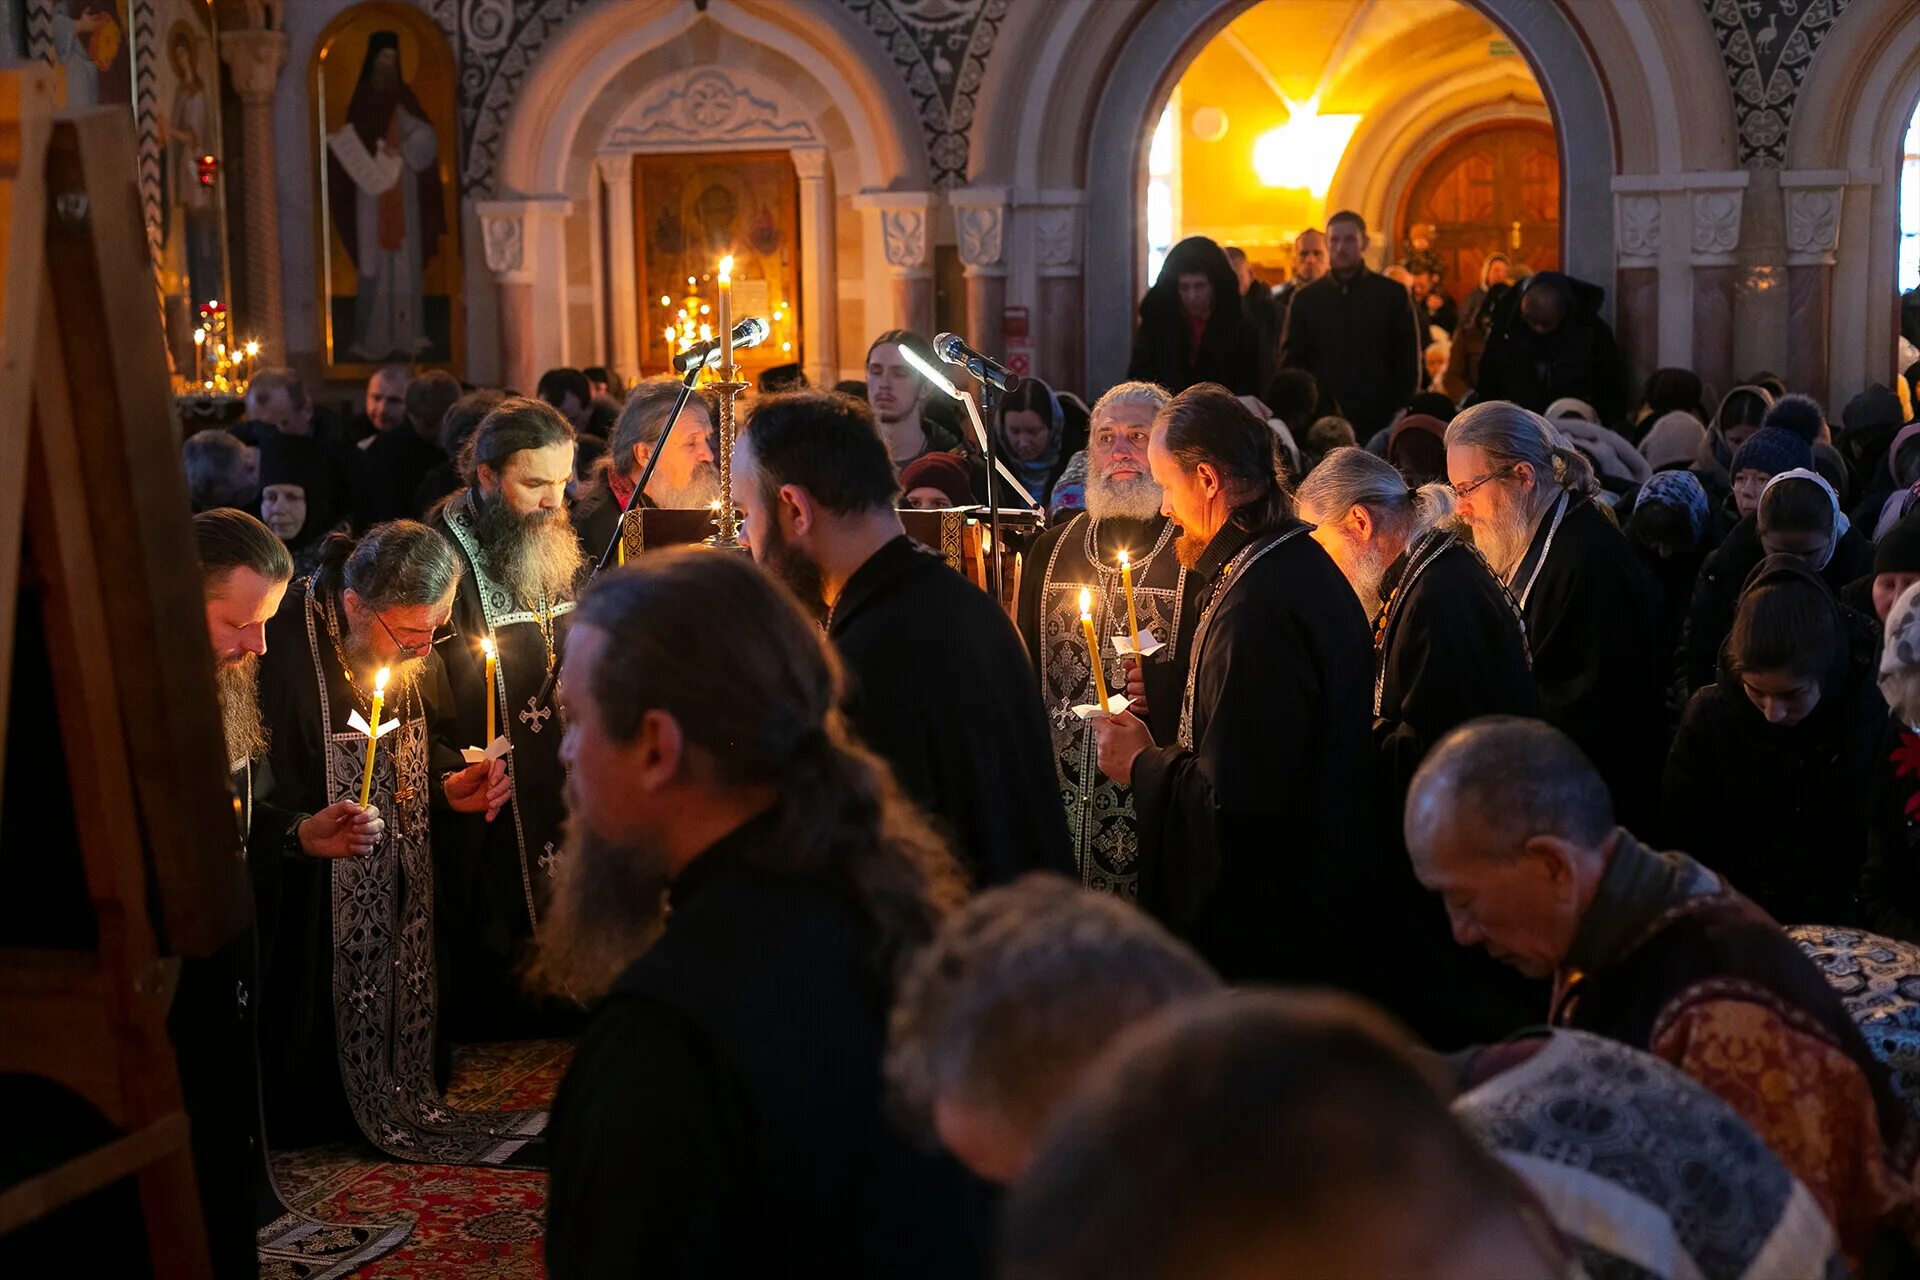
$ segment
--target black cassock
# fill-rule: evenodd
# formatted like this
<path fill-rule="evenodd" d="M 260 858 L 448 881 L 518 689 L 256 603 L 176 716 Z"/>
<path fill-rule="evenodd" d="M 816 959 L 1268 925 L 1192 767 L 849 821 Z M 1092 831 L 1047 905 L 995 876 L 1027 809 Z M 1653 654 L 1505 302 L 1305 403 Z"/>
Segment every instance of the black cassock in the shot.
<path fill-rule="evenodd" d="M 1374 734 L 1378 752 L 1382 842 L 1396 852 L 1374 913 L 1381 944 L 1368 952 L 1381 961 L 1372 992 L 1434 1047 L 1446 1050 L 1493 1041 L 1537 1021 L 1551 993 L 1480 950 L 1455 943 L 1443 901 L 1419 885 L 1404 850 L 1402 813 L 1409 784 L 1424 756 L 1448 732 L 1478 715 L 1536 715 L 1538 704 L 1520 609 L 1477 552 L 1448 530 L 1436 528 L 1421 536 L 1390 566 L 1380 588 L 1386 600 L 1375 624 Z"/>
<path fill-rule="evenodd" d="M 1664 603 L 1660 587 L 1614 522 L 1586 497 L 1565 493 L 1545 515 L 1508 585 L 1522 606 L 1527 625 L 1541 717 L 1567 734 L 1588 756 L 1610 788 L 1619 821 L 1630 829 L 1648 829 L 1657 817 L 1661 774 L 1667 747 L 1665 688 L 1672 660 L 1664 650 Z"/>
<path fill-rule="evenodd" d="M 1019 595 L 1018 624 L 1038 677 L 1053 744 L 1056 776 L 1082 884 L 1130 899 L 1138 897 L 1139 839 L 1131 789 L 1100 774 L 1094 732 L 1071 708 L 1093 703 L 1093 672 L 1080 619 L 1079 592 L 1088 589 L 1109 695 L 1124 691 L 1125 669 L 1109 638 L 1126 634 L 1129 624 L 1118 553 L 1126 550 L 1132 561 L 1136 615 L 1143 630 L 1151 631 L 1164 647 L 1142 663 L 1149 721 L 1157 740 L 1171 741 L 1176 731 L 1186 667 L 1173 645 L 1185 613 L 1188 577 L 1172 550 L 1177 529 L 1161 516 L 1148 521 L 1111 517 L 1097 521 L 1084 512 L 1042 534 L 1029 550 Z"/>
<path fill-rule="evenodd" d="M 880 549 L 849 577 L 832 613 L 828 632 L 847 669 L 850 685 L 848 715 L 859 737 L 890 764 L 906 793 L 942 823 L 977 886 L 1000 884 L 1033 869 L 1075 874 L 1054 778 L 1053 752 L 1034 674 L 1017 632 L 993 600 L 903 533 Z"/>
<path fill-rule="evenodd" d="M 414 682 L 389 686 L 380 719 L 401 724 L 378 740 L 370 802 L 383 816 L 387 833 L 369 855 L 336 859 L 282 858 L 263 986 L 261 1050 L 269 1135 L 276 1148 L 359 1136 L 398 1159 L 444 1163 L 537 1163 L 544 1156 L 528 1143 L 545 1125 L 545 1113 L 463 1114 L 445 1106 L 435 1072 L 437 993 L 430 805 L 445 800 L 438 779 L 463 766 L 457 748 L 436 739 L 432 731 L 449 696 L 438 655 L 430 655 Z M 328 622 L 341 612 L 337 586 L 315 586 L 317 576 L 295 584 L 267 629 L 268 651 L 261 668 L 262 705 L 272 733 L 270 757 L 278 806 L 312 813 L 360 793 L 368 737 L 348 720 L 369 710 L 343 671 Z"/>
<path fill-rule="evenodd" d="M 1200 581 L 1199 611 L 1178 643 L 1190 663 L 1177 743 L 1146 750 L 1136 761 L 1132 777 L 1142 848 L 1141 902 L 1190 942 L 1229 980 L 1316 980 L 1356 986 L 1351 949 L 1379 943 L 1361 934 L 1370 892 L 1382 877 L 1370 728 L 1372 666 L 1367 621 L 1347 580 L 1297 520 L 1249 531 L 1244 508 L 1211 540 L 1191 576 Z"/>
<path fill-rule="evenodd" d="M 452 695 L 450 733 L 462 747 L 486 746 L 486 677 L 482 638 L 491 638 L 496 648 L 496 732 L 507 736 L 514 747 L 506 759 L 514 793 L 491 824 L 478 815 L 447 815 L 435 842 L 449 980 L 449 1025 L 459 1038 L 498 1039 L 569 1032 L 581 1021 L 577 1011 L 538 1003 L 523 993 L 516 977 L 549 897 L 553 872 L 562 844 L 565 773 L 558 754 L 563 730 L 555 694 L 546 692 L 549 656 L 557 666 L 575 606 L 573 600 L 524 602 L 489 575 L 480 557 L 469 491 L 450 500 L 435 525 L 457 547 L 464 565 L 452 613 L 453 638 L 438 647 Z"/>

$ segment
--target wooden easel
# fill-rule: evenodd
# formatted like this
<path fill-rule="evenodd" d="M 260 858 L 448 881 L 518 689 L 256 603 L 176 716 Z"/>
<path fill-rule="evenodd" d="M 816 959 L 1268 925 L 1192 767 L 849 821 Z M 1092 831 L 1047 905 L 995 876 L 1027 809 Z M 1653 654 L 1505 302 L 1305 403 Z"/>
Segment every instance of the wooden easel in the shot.
<path fill-rule="evenodd" d="M 58 722 L 33 726 L 34 740 L 64 760 L 79 847 L 34 849 L 31 856 L 81 862 L 98 932 L 92 950 L 0 949 L 0 1071 L 43 1076 L 87 1099 L 122 1135 L 0 1194 L 0 1236 L 128 1176 L 135 1177 L 156 1277 L 205 1277 L 210 1262 L 167 1017 L 182 957 L 208 956 L 248 928 L 249 903 L 218 714 L 187 500 L 135 173 L 132 123 L 124 109 L 54 121 L 52 73 L 34 67 L 0 73 L 0 259 L 6 270 L 0 325 L 0 713 L 6 713 L 20 591 L 35 594 Z M 44 796 L 2 795 L 4 806 L 46 804 Z"/>

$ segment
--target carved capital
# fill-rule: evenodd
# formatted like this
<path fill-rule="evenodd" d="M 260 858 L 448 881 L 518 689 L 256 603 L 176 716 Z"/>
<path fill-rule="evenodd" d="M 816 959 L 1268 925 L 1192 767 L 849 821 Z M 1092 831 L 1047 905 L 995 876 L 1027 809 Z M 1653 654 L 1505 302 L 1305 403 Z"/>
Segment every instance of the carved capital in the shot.
<path fill-rule="evenodd" d="M 221 32 L 218 41 L 222 58 L 230 68 L 232 83 L 243 104 L 250 106 L 262 106 L 270 103 L 287 55 L 287 36 L 281 31 L 254 29 L 240 29 Z"/>
<path fill-rule="evenodd" d="M 956 235 L 959 255 L 964 266 L 972 272 L 1003 270 L 1004 264 L 1004 232 L 1009 190 L 1002 187 L 957 188 L 948 193 L 948 200 L 954 211 Z"/>
<path fill-rule="evenodd" d="M 1619 249 L 1622 267 L 1643 267 L 1656 265 L 1662 242 L 1661 201 L 1656 195 L 1630 195 L 1619 198 Z"/>
<path fill-rule="evenodd" d="M 803 183 L 821 181 L 826 177 L 829 160 L 827 149 L 823 146 L 798 146 L 790 149 L 789 154 L 797 176 Z"/>
<path fill-rule="evenodd" d="M 1784 193 L 1786 205 L 1786 239 L 1789 265 L 1832 265 L 1839 240 L 1844 189 L 1837 187 L 1788 188 Z"/>
<path fill-rule="evenodd" d="M 1736 189 L 1693 192 L 1692 200 L 1693 225 L 1691 246 L 1694 265 L 1730 265 L 1740 240 L 1744 191 Z"/>
<path fill-rule="evenodd" d="M 1041 208 L 1036 214 L 1034 223 L 1036 260 L 1043 273 L 1061 274 L 1077 271 L 1079 266 L 1079 209 L 1069 206 Z"/>
<path fill-rule="evenodd" d="M 935 196 L 928 192 L 867 192 L 854 196 L 854 207 L 875 213 L 882 240 L 886 260 L 897 276 L 923 275 L 930 263 L 931 235 L 931 213 Z"/>
<path fill-rule="evenodd" d="M 520 271 L 524 264 L 524 219 L 517 214 L 495 215 L 482 214 L 481 218 L 485 261 L 489 270 L 502 277 Z"/>
<path fill-rule="evenodd" d="M 634 159 L 631 154 L 622 153 L 618 154 L 603 154 L 596 157 L 596 166 L 602 181 L 613 193 L 630 195 L 633 178 Z"/>

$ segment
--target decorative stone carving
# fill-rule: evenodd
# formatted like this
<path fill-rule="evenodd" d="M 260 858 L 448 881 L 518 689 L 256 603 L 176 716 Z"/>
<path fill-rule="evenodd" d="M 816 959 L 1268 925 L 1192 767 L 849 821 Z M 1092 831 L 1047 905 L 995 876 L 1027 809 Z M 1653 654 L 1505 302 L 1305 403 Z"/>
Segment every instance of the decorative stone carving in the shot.
<path fill-rule="evenodd" d="M 799 146 L 791 149 L 789 155 L 797 176 L 803 183 L 821 181 L 826 177 L 829 157 L 825 146 Z"/>
<path fill-rule="evenodd" d="M 1035 218 L 1036 263 L 1042 268 L 1067 269 L 1078 265 L 1077 209 L 1071 207 L 1046 207 L 1039 210 Z"/>
<path fill-rule="evenodd" d="M 219 36 L 219 46 L 222 59 L 228 65 L 235 91 L 244 105 L 270 105 L 287 54 L 287 38 L 284 32 L 253 29 L 222 31 Z"/>
<path fill-rule="evenodd" d="M 1851 0 L 1700 0 L 1719 45 L 1733 97 L 1739 131 L 1739 159 L 1744 167 L 1777 167 L 1784 162 L 1786 138 L 1797 97 L 1818 46 Z"/>
<path fill-rule="evenodd" d="M 1696 256 L 1719 257 L 1732 254 L 1739 244 L 1744 191 L 1739 190 L 1717 190 L 1694 193 L 1692 202 L 1693 220 L 1692 251 Z"/>
<path fill-rule="evenodd" d="M 926 218 L 924 213 L 916 209 L 894 208 L 880 210 L 880 220 L 884 241 L 885 256 L 890 266 L 901 269 L 922 268 L 927 262 Z"/>
<path fill-rule="evenodd" d="M 1620 218 L 1619 222 L 1620 250 L 1624 258 L 1643 260 L 1648 266 L 1659 256 L 1662 242 L 1661 203 L 1656 196 L 1637 195 L 1624 197 L 1619 201 Z"/>
<path fill-rule="evenodd" d="M 482 225 L 485 261 L 488 268 L 499 277 L 521 270 L 524 262 L 524 222 L 519 215 L 488 215 L 482 214 Z"/>
<path fill-rule="evenodd" d="M 520 88 L 546 42 L 577 13 L 596 0 L 515 0 L 508 6 L 511 32 L 497 43 L 497 52 L 481 52 L 464 39 L 459 41 L 460 71 L 461 136 L 466 139 L 466 160 L 461 176 L 463 192 L 472 195 L 493 190 L 496 164 L 507 120 L 518 103 Z M 465 0 L 437 0 L 431 11 L 437 22 L 452 35 L 452 26 Z"/>
<path fill-rule="evenodd" d="M 919 108 L 935 190 L 948 190 L 967 181 L 968 135 L 986 62 L 1007 14 L 1011 0 L 840 0 L 880 41 Z"/>
<path fill-rule="evenodd" d="M 1837 248 L 1841 224 L 1842 190 L 1838 188 L 1790 188 L 1785 192 L 1787 219 L 1786 238 L 1789 255 L 1827 259 Z"/>
<path fill-rule="evenodd" d="M 636 150 L 722 145 L 783 145 L 816 141 L 813 125 L 770 97 L 759 96 L 715 66 L 694 69 L 650 100 L 611 132 L 606 145 L 613 149 Z"/>
<path fill-rule="evenodd" d="M 955 208 L 955 218 L 959 255 L 964 266 L 977 268 L 999 266 L 1002 260 L 1004 207 L 991 205 L 974 205 Z"/>
<path fill-rule="evenodd" d="M 461 22 L 464 53 L 488 56 L 497 54 L 506 47 L 513 34 L 514 16 L 512 0 L 466 0 Z"/>

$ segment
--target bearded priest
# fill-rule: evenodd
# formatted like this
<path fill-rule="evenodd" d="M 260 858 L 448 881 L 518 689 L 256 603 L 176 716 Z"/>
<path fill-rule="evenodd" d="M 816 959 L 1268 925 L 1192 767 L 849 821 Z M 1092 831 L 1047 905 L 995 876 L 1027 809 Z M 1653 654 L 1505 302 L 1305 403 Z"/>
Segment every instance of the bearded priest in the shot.
<path fill-rule="evenodd" d="M 506 1039 L 567 1031 L 577 1014 L 569 1009 L 538 1005 L 524 995 L 516 976 L 546 903 L 562 837 L 565 771 L 558 759 L 562 729 L 549 678 L 559 662 L 584 559 L 566 510 L 566 486 L 573 476 L 575 433 L 565 417 L 543 401 L 515 397 L 502 401 L 481 421 L 462 458 L 468 487 L 445 504 L 435 523 L 456 548 L 461 570 L 452 615 L 452 636 L 442 646 L 463 746 L 488 747 L 496 734 L 513 747 L 506 759 L 512 797 L 507 809 L 483 821 L 469 818 L 446 828 L 435 847 L 442 869 L 443 931 L 449 962 L 449 1022 L 456 1039 Z"/>

